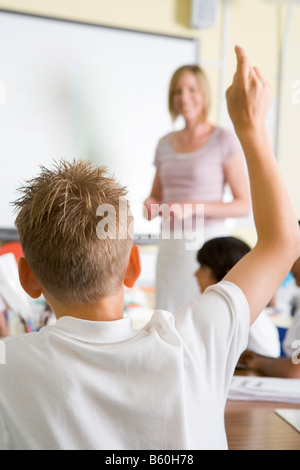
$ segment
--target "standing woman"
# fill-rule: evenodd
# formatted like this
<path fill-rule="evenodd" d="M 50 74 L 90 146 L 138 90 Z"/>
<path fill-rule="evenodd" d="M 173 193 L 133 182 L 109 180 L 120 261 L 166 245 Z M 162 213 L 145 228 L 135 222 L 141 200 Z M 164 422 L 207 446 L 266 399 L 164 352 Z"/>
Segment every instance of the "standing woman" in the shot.
<path fill-rule="evenodd" d="M 151 193 L 144 203 L 146 213 L 149 220 L 161 213 L 157 205 L 166 204 L 178 209 L 172 212 L 173 220 L 189 226 L 187 218 L 193 221 L 193 227 L 198 227 L 202 224 L 197 224 L 197 217 L 203 219 L 199 211 L 199 205 L 204 204 L 204 226 L 203 241 L 219 236 L 227 235 L 225 218 L 248 216 L 250 204 L 248 180 L 245 171 L 242 149 L 236 135 L 222 128 L 213 126 L 207 119 L 210 105 L 210 92 L 208 80 L 202 69 L 196 65 L 187 65 L 179 68 L 172 77 L 169 88 L 169 111 L 174 122 L 179 115 L 183 117 L 185 125 L 182 130 L 170 133 L 160 139 L 156 151 L 155 161 L 156 171 Z M 198 287 L 193 275 L 197 266 L 197 252 L 200 246 L 188 250 L 185 236 L 190 239 L 184 228 L 180 240 L 176 236 L 165 238 L 161 236 L 159 242 L 156 279 L 156 307 L 173 311 L 189 300 L 198 296 Z M 224 189 L 225 183 L 230 186 L 233 198 L 230 202 L 223 202 Z"/>

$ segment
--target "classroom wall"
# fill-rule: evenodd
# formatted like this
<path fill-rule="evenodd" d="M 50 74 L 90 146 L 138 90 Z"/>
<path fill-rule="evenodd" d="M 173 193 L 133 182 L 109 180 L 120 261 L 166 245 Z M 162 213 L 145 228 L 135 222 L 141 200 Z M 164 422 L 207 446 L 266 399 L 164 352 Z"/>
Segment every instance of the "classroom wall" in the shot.
<path fill-rule="evenodd" d="M 190 28 L 190 0 L 0 0 L 0 8 L 36 14 L 156 33 L 198 38 L 200 42 L 199 57 L 210 78 L 214 99 L 210 117 L 214 123 L 226 121 L 224 93 L 232 78 L 235 67 L 234 44 L 239 44 L 246 49 L 252 63 L 261 68 L 274 90 L 274 99 L 268 122 L 271 137 L 275 145 L 278 144 L 278 160 L 290 192 L 297 216 L 300 218 L 300 187 L 298 180 L 300 173 L 299 143 L 300 107 L 300 93 L 296 95 L 297 89 L 293 88 L 300 79 L 300 6 L 299 1 L 295 2 L 287 45 L 281 91 L 280 130 L 278 143 L 276 139 L 276 115 L 278 92 L 279 57 L 288 9 L 288 2 L 283 0 L 221 0 L 215 29 L 199 30 Z M 224 68 L 219 66 L 224 58 Z"/>

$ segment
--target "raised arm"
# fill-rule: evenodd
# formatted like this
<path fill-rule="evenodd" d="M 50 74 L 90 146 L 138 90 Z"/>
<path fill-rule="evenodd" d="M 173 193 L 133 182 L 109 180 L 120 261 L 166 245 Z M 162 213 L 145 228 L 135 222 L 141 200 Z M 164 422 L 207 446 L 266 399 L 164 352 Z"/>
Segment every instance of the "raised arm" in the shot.
<path fill-rule="evenodd" d="M 236 46 L 237 64 L 237 70 L 232 85 L 227 91 L 227 98 L 228 110 L 238 136 L 243 147 L 248 167 L 253 211 L 258 240 L 256 245 L 251 252 L 247 255 L 226 275 L 225 280 L 232 282 L 239 286 L 245 294 L 249 304 L 252 323 L 263 309 L 286 276 L 295 260 L 299 257 L 300 253 L 299 227 L 285 186 L 274 155 L 266 128 L 265 122 L 271 99 L 271 89 L 257 68 L 251 67 L 242 48 Z"/>

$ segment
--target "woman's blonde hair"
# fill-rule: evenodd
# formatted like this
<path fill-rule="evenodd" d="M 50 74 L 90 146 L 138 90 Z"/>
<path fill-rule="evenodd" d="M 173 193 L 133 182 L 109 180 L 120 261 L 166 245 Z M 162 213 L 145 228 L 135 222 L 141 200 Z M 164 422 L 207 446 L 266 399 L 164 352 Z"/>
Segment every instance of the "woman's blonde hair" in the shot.
<path fill-rule="evenodd" d="M 170 81 L 168 99 L 168 105 L 169 111 L 171 115 L 172 120 L 175 121 L 178 116 L 174 109 L 173 102 L 174 91 L 176 87 L 178 81 L 180 77 L 184 72 L 188 71 L 194 74 L 198 80 L 203 96 L 204 101 L 204 105 L 203 116 L 206 121 L 210 108 L 211 102 L 211 92 L 209 83 L 206 75 L 204 71 L 200 66 L 196 65 L 184 65 L 177 69 L 174 73 Z"/>
<path fill-rule="evenodd" d="M 63 161 L 55 164 L 52 171 L 42 167 L 40 175 L 24 184 L 19 190 L 22 196 L 13 204 L 18 212 L 15 223 L 19 234 L 24 255 L 33 272 L 45 290 L 60 302 L 71 305 L 97 302 L 101 298 L 116 293 L 122 285 L 128 262 L 133 239 L 129 234 L 128 228 L 133 218 L 128 214 L 120 213 L 120 199 L 124 203 L 126 192 L 114 179 L 108 176 L 105 168 L 94 166 L 88 161 L 69 162 Z M 105 214 L 110 211 L 115 218 L 115 226 L 123 230 L 122 238 L 115 232 L 115 237 L 98 235 L 97 227 L 100 220 L 105 221 Z M 124 223 L 126 227 L 126 236 L 124 236 Z M 98 210 L 103 207 L 105 211 Z"/>

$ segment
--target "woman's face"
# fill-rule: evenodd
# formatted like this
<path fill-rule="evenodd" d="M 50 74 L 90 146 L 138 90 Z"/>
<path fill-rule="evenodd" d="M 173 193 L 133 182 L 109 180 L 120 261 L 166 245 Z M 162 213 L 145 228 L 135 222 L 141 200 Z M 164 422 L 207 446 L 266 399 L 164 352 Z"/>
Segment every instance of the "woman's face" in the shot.
<path fill-rule="evenodd" d="M 180 76 L 174 88 L 173 95 L 173 106 L 174 110 L 178 115 L 182 115 L 185 120 L 191 120 L 198 119 L 203 116 L 204 110 L 204 100 L 202 90 L 199 81 L 197 77 L 193 72 L 189 71 L 184 71 Z"/>
<path fill-rule="evenodd" d="M 200 265 L 198 269 L 194 274 L 195 276 L 201 291 L 203 293 L 207 287 L 217 283 L 217 279 L 215 277 L 211 268 L 205 265 Z"/>

